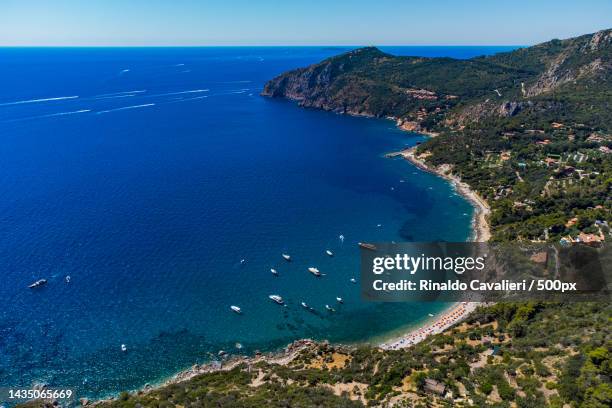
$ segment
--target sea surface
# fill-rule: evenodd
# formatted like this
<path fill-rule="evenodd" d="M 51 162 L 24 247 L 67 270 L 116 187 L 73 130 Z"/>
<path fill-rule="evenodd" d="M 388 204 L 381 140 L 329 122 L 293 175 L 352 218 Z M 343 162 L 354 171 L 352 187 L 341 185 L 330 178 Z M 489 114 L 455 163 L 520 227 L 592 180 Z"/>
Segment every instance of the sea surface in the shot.
<path fill-rule="evenodd" d="M 307 337 L 347 343 L 364 341 L 421 320 L 443 308 L 444 304 L 363 303 L 352 277 L 359 279 L 358 241 L 463 241 L 469 237 L 472 207 L 442 179 L 420 171 L 407 162 L 383 158 L 384 153 L 423 141 L 423 136 L 398 131 L 390 121 L 350 117 L 296 107 L 295 103 L 258 96 L 266 80 L 281 73 L 351 49 L 344 47 L 215 48 L 0 48 L 0 373 L 0 386 L 28 387 L 37 383 L 76 388 L 79 396 L 102 397 L 157 382 L 196 363 L 216 359 L 220 349 L 234 355 L 275 350 L 296 339 Z M 509 49 L 505 47 L 384 47 L 385 51 L 403 55 L 470 57 Z M 267 298 L 271 293 L 285 297 L 288 307 L 277 306 Z M 29 290 L 28 285 L 41 277 L 49 281 L 45 287 Z M 318 279 L 306 271 L 316 265 L 326 276 Z M 243 315 L 230 312 L 229 305 L 240 305 Z M 301 300 L 315 308 L 314 314 L 301 308 Z M 289 264 L 280 257 L 285 251 L 294 258 Z M 326 303 L 337 309 L 336 313 L 325 312 Z M 269 268 L 276 268 L 281 276 L 273 277 Z M 336 296 L 344 297 L 344 305 L 336 304 Z"/>

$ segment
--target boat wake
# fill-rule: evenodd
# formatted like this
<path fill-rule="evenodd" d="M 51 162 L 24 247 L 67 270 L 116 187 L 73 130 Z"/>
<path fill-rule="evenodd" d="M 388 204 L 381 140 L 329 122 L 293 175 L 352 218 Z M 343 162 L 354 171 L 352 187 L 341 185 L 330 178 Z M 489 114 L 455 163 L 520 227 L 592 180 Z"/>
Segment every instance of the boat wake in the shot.
<path fill-rule="evenodd" d="M 63 96 L 61 97 L 57 97 L 45 98 L 35 99 L 16 101 L 10 102 L 0 103 L 0 106 L 8 106 L 25 104 L 36 103 L 55 101 L 74 99 L 79 98 L 79 96 Z"/>
<path fill-rule="evenodd" d="M 142 108 L 146 107 L 155 106 L 155 103 L 150 103 L 146 104 L 137 105 L 122 107 L 108 110 L 100 111 L 96 112 L 96 114 L 101 114 L 119 111 L 134 109 Z"/>

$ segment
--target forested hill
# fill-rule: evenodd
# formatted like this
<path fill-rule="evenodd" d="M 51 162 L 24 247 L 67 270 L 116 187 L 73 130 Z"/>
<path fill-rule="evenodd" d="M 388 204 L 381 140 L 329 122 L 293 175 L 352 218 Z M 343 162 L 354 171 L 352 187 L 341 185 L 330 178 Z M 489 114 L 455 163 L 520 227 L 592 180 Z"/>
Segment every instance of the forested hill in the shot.
<path fill-rule="evenodd" d="M 389 55 L 374 47 L 362 48 L 325 60 L 318 64 L 284 73 L 268 82 L 261 93 L 266 96 L 283 97 L 297 101 L 303 106 L 356 115 L 393 118 L 405 130 L 430 133 L 438 136 L 419 146 L 418 156 L 429 164 L 459 176 L 488 201 L 492 208 L 491 221 L 494 240 L 568 240 L 585 239 L 603 240 L 610 237 L 612 178 L 612 29 L 565 40 L 555 40 L 510 52 L 464 60 L 444 58 L 400 57 Z"/>
<path fill-rule="evenodd" d="M 612 30 L 605 30 L 600 32 L 566 40 L 554 40 L 534 46 L 492 56 L 460 60 L 448 58 L 396 57 L 385 53 L 374 47 L 362 48 L 325 60 L 318 64 L 284 73 L 268 82 L 261 93 L 267 96 L 284 97 L 298 101 L 304 106 L 320 108 L 345 113 L 382 117 L 389 116 L 416 121 L 432 130 L 443 117 L 439 112 L 464 113 L 467 108 L 479 108 L 460 118 L 464 121 L 477 120 L 485 116 L 512 116 L 534 104 L 542 103 L 544 94 L 563 91 L 577 96 L 581 93 L 590 98 L 607 97 L 601 111 L 609 111 L 610 97 L 610 85 Z M 423 107 L 429 112 L 438 108 L 437 117 L 417 118 L 417 111 Z M 593 118 L 602 126 L 610 126 L 609 112 L 600 112 L 607 117 Z M 518 106 L 508 110 L 507 105 Z"/>

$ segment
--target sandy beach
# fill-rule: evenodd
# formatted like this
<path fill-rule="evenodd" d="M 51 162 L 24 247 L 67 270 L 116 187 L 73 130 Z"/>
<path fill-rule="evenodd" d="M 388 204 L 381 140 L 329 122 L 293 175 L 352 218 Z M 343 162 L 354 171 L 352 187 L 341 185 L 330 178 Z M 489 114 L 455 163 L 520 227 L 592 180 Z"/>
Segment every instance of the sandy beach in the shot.
<path fill-rule="evenodd" d="M 388 350 L 395 350 L 409 347 L 422 341 L 431 335 L 441 333 L 450 327 L 458 323 L 464 319 L 482 303 L 476 302 L 461 302 L 455 304 L 450 308 L 436 316 L 423 325 L 415 328 L 404 334 L 400 337 L 383 343 L 379 345 L 380 348 Z"/>
<path fill-rule="evenodd" d="M 171 384 L 188 380 L 200 374 L 222 370 L 229 370 L 241 363 L 253 364 L 259 361 L 265 361 L 272 364 L 286 365 L 303 349 L 312 345 L 314 340 L 306 339 L 300 339 L 291 344 L 284 350 L 251 357 L 243 356 L 234 356 L 228 360 L 220 359 L 223 363 L 216 362 L 200 365 L 195 365 L 189 369 L 179 372 L 174 376 L 161 383 L 146 386 L 142 391 L 147 392 Z M 377 345 L 382 349 L 393 350 L 407 348 L 424 340 L 429 336 L 440 333 L 462 321 L 482 303 L 478 302 L 457 302 L 447 309 L 440 313 L 432 316 L 425 322 L 392 339 Z M 490 212 L 489 207 L 485 201 L 465 183 L 451 173 L 449 167 L 432 168 L 415 155 L 416 147 L 397 152 L 422 170 L 435 174 L 449 181 L 454 188 L 473 205 L 475 210 L 472 225 L 473 234 L 470 241 L 477 242 L 487 242 L 490 238 L 490 229 L 486 218 Z"/>
<path fill-rule="evenodd" d="M 450 166 L 441 166 L 437 168 L 433 168 L 416 156 L 416 146 L 399 152 L 401 156 L 423 170 L 437 175 L 449 181 L 456 191 L 468 200 L 475 209 L 472 221 L 472 231 L 471 242 L 486 242 L 491 238 L 490 229 L 487 218 L 491 210 L 486 202 L 464 182 L 450 172 Z M 409 331 L 399 337 L 378 345 L 383 349 L 399 349 L 409 347 L 422 341 L 429 335 L 440 333 L 463 320 L 482 303 L 479 302 L 460 302 L 453 305 L 438 316 L 434 316 L 424 324 Z"/>

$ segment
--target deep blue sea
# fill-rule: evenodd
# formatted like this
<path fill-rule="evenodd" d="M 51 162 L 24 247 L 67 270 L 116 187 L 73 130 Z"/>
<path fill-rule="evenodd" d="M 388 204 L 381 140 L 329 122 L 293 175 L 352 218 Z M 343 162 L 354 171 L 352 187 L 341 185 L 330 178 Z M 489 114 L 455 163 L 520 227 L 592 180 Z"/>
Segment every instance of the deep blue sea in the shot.
<path fill-rule="evenodd" d="M 338 342 L 360 342 L 417 322 L 445 305 L 360 302 L 359 285 L 348 281 L 359 274 L 358 241 L 463 241 L 469 236 L 472 207 L 444 181 L 401 160 L 385 159 L 382 154 L 423 140 L 422 136 L 398 131 L 390 121 L 350 117 L 296 107 L 295 103 L 258 96 L 266 80 L 288 69 L 304 66 L 349 49 L 344 47 L 238 48 L 0 48 L 0 357 L 0 386 L 29 386 L 35 383 L 77 388 L 80 396 L 99 397 L 156 382 L 196 363 L 215 359 L 220 348 L 234 354 L 272 351 L 304 336 Z M 509 49 L 505 47 L 384 47 L 384 51 L 406 55 L 469 57 Z M 270 293 L 285 297 L 288 307 L 281 307 L 268 300 Z M 41 277 L 49 280 L 46 286 L 33 290 L 27 286 Z M 327 276 L 317 279 L 306 271 L 316 265 Z M 312 314 L 299 307 L 302 300 L 316 308 Z M 243 315 L 230 312 L 229 305 L 240 305 Z M 280 255 L 288 252 L 295 260 L 287 264 Z M 333 304 L 337 313 L 326 313 L 324 304 Z M 345 298 L 344 305 L 336 305 L 336 295 Z M 281 276 L 273 277 L 269 268 L 276 268 Z M 324 255 L 327 248 L 334 252 L 334 258 Z"/>

